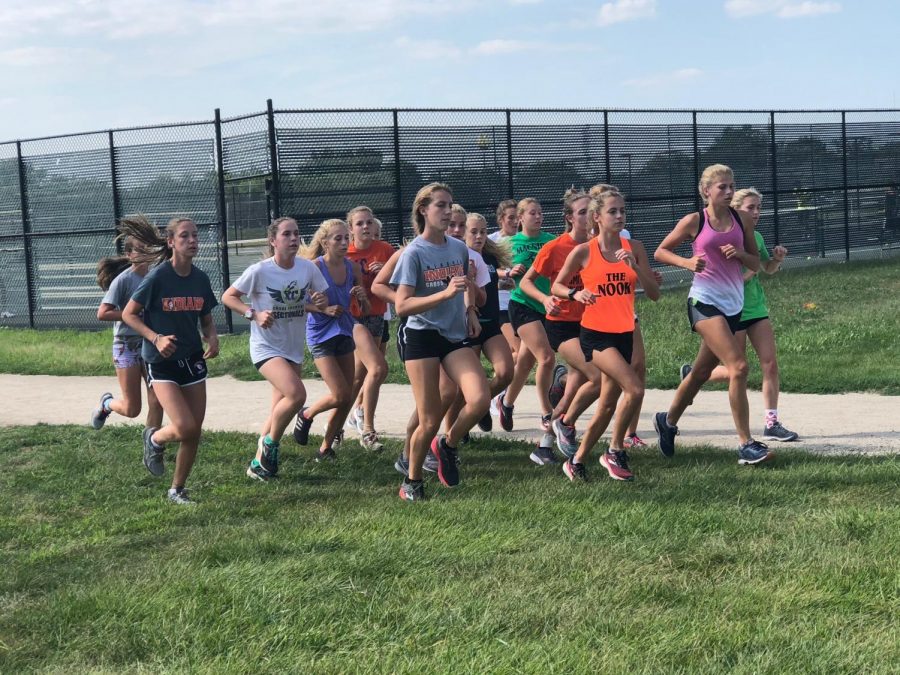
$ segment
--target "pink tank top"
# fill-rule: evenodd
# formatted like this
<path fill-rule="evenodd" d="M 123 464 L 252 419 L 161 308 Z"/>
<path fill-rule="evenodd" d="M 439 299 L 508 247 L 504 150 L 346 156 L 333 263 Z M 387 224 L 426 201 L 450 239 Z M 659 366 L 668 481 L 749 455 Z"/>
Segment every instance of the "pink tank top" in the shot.
<path fill-rule="evenodd" d="M 705 209 L 700 212 L 700 229 L 692 244 L 694 255 L 704 252 L 707 265 L 702 272 L 694 274 L 689 296 L 697 301 L 715 306 L 727 316 L 741 314 L 744 301 L 744 289 L 742 264 L 737 257 L 726 259 L 719 247 L 730 244 L 739 250 L 744 250 L 744 235 L 739 216 L 731 209 L 732 226 L 726 232 L 717 232 L 709 224 Z"/>

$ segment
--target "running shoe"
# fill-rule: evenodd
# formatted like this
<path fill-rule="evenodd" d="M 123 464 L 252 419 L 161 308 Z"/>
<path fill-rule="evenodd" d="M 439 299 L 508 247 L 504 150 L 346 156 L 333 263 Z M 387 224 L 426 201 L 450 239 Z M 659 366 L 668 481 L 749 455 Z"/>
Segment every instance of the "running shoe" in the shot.
<path fill-rule="evenodd" d="M 334 436 L 332 440 L 332 448 L 337 449 L 341 446 L 344 441 L 345 437 L 344 430 L 340 429 Z"/>
<path fill-rule="evenodd" d="M 561 380 L 567 373 L 567 368 L 561 364 L 557 364 L 554 369 L 552 381 L 548 393 L 551 406 L 555 409 L 565 392 L 565 388 Z"/>
<path fill-rule="evenodd" d="M 600 463 L 608 472 L 611 478 L 624 481 L 630 481 L 635 478 L 629 468 L 627 454 L 625 450 L 616 450 L 610 449 L 600 457 Z"/>
<path fill-rule="evenodd" d="M 423 462 L 423 470 L 432 473 L 436 473 L 438 469 L 438 461 L 436 457 L 429 451 L 426 456 Z"/>
<path fill-rule="evenodd" d="M 563 472 L 570 481 L 574 482 L 578 481 L 583 482 L 587 482 L 588 479 L 585 467 L 582 463 L 576 463 L 569 459 L 563 463 Z"/>
<path fill-rule="evenodd" d="M 91 419 L 91 426 L 96 430 L 101 429 L 104 425 L 106 420 L 111 413 L 111 410 L 106 410 L 105 405 L 106 402 L 113 399 L 112 393 L 103 393 L 100 399 L 99 407 L 92 412 Z"/>
<path fill-rule="evenodd" d="M 514 407 L 506 405 L 503 397 L 505 393 L 501 393 L 493 400 L 496 407 L 502 428 L 508 432 L 513 430 L 513 417 Z"/>
<path fill-rule="evenodd" d="M 559 464 L 559 460 L 551 447 L 538 447 L 535 451 L 531 453 L 529 457 L 531 461 L 540 466 L 555 464 Z"/>
<path fill-rule="evenodd" d="M 492 429 L 492 418 L 491 414 L 490 409 L 485 414 L 478 422 L 477 424 L 480 430 L 484 432 L 490 432 Z"/>
<path fill-rule="evenodd" d="M 401 452 L 398 458 L 394 463 L 394 467 L 397 472 L 405 476 L 407 476 L 409 472 L 409 465 L 408 458 Z"/>
<path fill-rule="evenodd" d="M 293 431 L 293 437 L 298 444 L 304 446 L 308 444 L 308 439 L 312 424 L 312 420 L 307 418 L 304 413 L 308 409 L 304 406 L 298 414 L 296 420 Z"/>
<path fill-rule="evenodd" d="M 192 506 L 197 503 L 190 499 L 188 492 L 185 488 L 181 487 L 182 488 L 170 488 L 167 492 L 167 498 L 169 502 L 179 505 L 188 505 Z"/>
<path fill-rule="evenodd" d="M 273 477 L 277 474 L 279 466 L 279 443 L 267 444 L 262 436 L 259 439 L 257 448 L 261 454 L 261 458 L 258 463 Z"/>
<path fill-rule="evenodd" d="M 318 450 L 315 459 L 316 462 L 332 462 L 336 461 L 337 456 L 333 448 L 328 447 L 328 448 Z"/>
<path fill-rule="evenodd" d="M 447 487 L 452 487 L 458 485 L 460 481 L 459 476 L 458 465 L 457 450 L 447 445 L 445 436 L 441 436 L 434 438 L 431 444 L 431 453 L 435 456 L 438 461 L 437 472 L 440 482 Z"/>
<path fill-rule="evenodd" d="M 371 431 L 363 434 L 360 443 L 364 450 L 374 453 L 379 453 L 383 451 L 384 447 L 383 443 L 378 438 L 377 432 Z"/>
<path fill-rule="evenodd" d="M 632 434 L 627 436 L 626 436 L 623 442 L 625 448 L 635 448 L 639 449 L 647 447 L 646 443 L 636 434 Z"/>
<path fill-rule="evenodd" d="M 658 434 L 659 446 L 661 453 L 668 458 L 674 456 L 675 450 L 675 437 L 679 432 L 677 426 L 670 425 L 667 421 L 667 412 L 657 412 L 654 417 L 654 427 Z"/>
<path fill-rule="evenodd" d="M 162 476 L 165 470 L 163 453 L 166 447 L 158 445 L 152 441 L 152 435 L 159 429 L 154 427 L 149 427 L 144 429 L 143 434 L 143 461 L 144 465 L 151 474 L 155 476 Z"/>
<path fill-rule="evenodd" d="M 767 445 L 753 439 L 751 439 L 739 447 L 738 454 L 738 461 L 739 465 L 755 465 L 769 460 L 774 458 L 774 452 L 770 451 Z"/>
<path fill-rule="evenodd" d="M 466 432 L 460 440 L 458 444 L 462 445 L 470 443 L 471 439 L 469 432 Z"/>
<path fill-rule="evenodd" d="M 251 460 L 251 461 L 246 471 L 247 476 L 264 482 L 269 480 L 275 476 L 266 470 L 256 458 Z"/>
<path fill-rule="evenodd" d="M 364 413 L 362 407 L 356 407 L 352 409 L 345 422 L 346 427 L 356 430 L 361 436 L 364 431 L 363 425 L 364 421 Z"/>
<path fill-rule="evenodd" d="M 764 429 L 762 437 L 766 440 L 775 440 L 785 442 L 794 441 L 798 439 L 798 434 L 785 428 L 780 422 L 776 420 L 771 425 L 767 424 Z"/>
<path fill-rule="evenodd" d="M 686 363 L 682 364 L 679 370 L 680 378 L 683 381 L 688 375 L 692 370 L 692 364 Z"/>
<path fill-rule="evenodd" d="M 426 499 L 424 488 L 424 482 L 420 480 L 416 481 L 410 481 L 407 477 L 400 486 L 399 494 L 400 498 L 406 501 L 422 501 Z"/>
<path fill-rule="evenodd" d="M 555 435 L 556 443 L 559 450 L 569 459 L 573 458 L 578 449 L 575 426 L 565 425 L 561 416 L 552 421 L 552 429 Z"/>

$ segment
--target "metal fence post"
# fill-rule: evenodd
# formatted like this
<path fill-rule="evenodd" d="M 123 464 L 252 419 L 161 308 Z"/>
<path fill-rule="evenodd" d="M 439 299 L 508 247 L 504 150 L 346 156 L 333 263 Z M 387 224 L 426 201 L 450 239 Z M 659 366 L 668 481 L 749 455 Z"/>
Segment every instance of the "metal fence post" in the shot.
<path fill-rule="evenodd" d="M 272 216 L 276 218 L 281 216 L 280 197 L 280 182 L 278 165 L 277 140 L 276 135 L 273 103 L 272 99 L 267 99 L 268 136 L 270 156 L 270 164 L 272 179 Z"/>
<path fill-rule="evenodd" d="M 112 130 L 108 130 L 110 166 L 110 181 L 112 196 L 113 213 L 116 229 L 122 214 L 117 181 L 116 166 L 116 159 L 114 141 L 114 134 Z M 117 253 L 121 255 L 123 251 L 122 241 L 116 236 L 115 243 Z"/>
<path fill-rule="evenodd" d="M 230 285 L 230 271 L 229 260 L 230 250 L 228 245 L 227 214 L 225 195 L 225 184 L 223 150 L 220 109 L 215 108 L 214 115 L 217 184 L 217 208 L 218 212 L 221 259 L 222 288 L 227 289 Z M 233 321 L 232 312 L 225 307 L 225 321 L 228 334 L 233 332 Z"/>
<path fill-rule="evenodd" d="M 699 149 L 698 132 L 697 111 L 692 111 L 692 127 L 693 149 L 694 181 L 698 181 L 700 177 L 700 160 Z M 700 197 L 699 192 L 695 190 L 695 207 L 697 211 L 704 207 Z"/>
<path fill-rule="evenodd" d="M 604 122 L 604 145 L 605 167 L 606 176 L 604 181 L 608 184 L 612 183 L 610 152 L 609 127 L 608 111 L 604 110 L 603 116 Z"/>
<path fill-rule="evenodd" d="M 778 175 L 777 170 L 777 149 L 776 134 L 775 111 L 770 111 L 771 160 L 772 162 L 771 171 L 773 212 L 774 236 L 774 240 L 775 245 L 780 244 L 779 209 Z"/>
<path fill-rule="evenodd" d="M 508 108 L 506 111 L 506 128 L 508 155 L 507 159 L 508 179 L 508 199 L 514 199 L 513 156 L 512 137 L 511 128 L 511 112 Z"/>
<path fill-rule="evenodd" d="M 841 111 L 841 117 L 842 139 L 842 170 L 844 201 L 844 230 L 845 260 L 849 262 L 850 256 L 849 221 L 849 198 L 848 175 L 847 132 L 846 125 L 846 111 Z"/>
<path fill-rule="evenodd" d="M 395 171 L 395 203 L 397 223 L 397 240 L 399 244 L 403 239 L 403 217 L 402 194 L 402 175 L 400 161 L 399 118 L 398 109 L 392 110 L 393 124 L 394 155 Z"/>
<path fill-rule="evenodd" d="M 30 237 L 31 229 L 28 207 L 26 172 L 22 154 L 21 141 L 16 141 L 17 153 L 18 171 L 22 227 L 23 245 L 25 261 L 25 270 L 29 327 L 34 328 L 35 299 L 34 294 L 34 283 L 32 266 L 33 260 Z"/>

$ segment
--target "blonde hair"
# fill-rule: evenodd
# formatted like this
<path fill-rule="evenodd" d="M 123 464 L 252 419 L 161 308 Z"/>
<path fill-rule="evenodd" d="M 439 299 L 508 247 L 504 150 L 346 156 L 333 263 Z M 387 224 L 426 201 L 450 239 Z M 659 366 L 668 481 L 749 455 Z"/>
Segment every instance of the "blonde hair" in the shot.
<path fill-rule="evenodd" d="M 625 199 L 624 195 L 616 189 L 598 192 L 596 196 L 592 197 L 588 210 L 592 236 L 597 236 L 599 233 L 599 226 L 595 219 L 601 212 L 604 206 L 609 199 L 616 198 Z"/>
<path fill-rule="evenodd" d="M 588 193 L 591 198 L 593 199 L 606 192 L 619 192 L 618 187 L 610 184 L 603 183 L 599 183 L 591 187 Z"/>
<path fill-rule="evenodd" d="M 466 218 L 468 217 L 468 213 L 463 206 L 457 203 L 453 203 L 451 207 L 451 216 L 453 215 L 462 214 Z"/>
<path fill-rule="evenodd" d="M 708 198 L 703 189 L 709 188 L 718 176 L 729 175 L 734 179 L 734 174 L 731 168 L 723 164 L 713 164 L 705 168 L 702 173 L 698 185 L 698 189 L 704 203 L 708 203 Z"/>
<path fill-rule="evenodd" d="M 297 223 L 295 219 L 291 217 L 279 217 L 271 222 L 266 231 L 267 237 L 267 241 L 265 250 L 264 259 L 273 257 L 275 253 L 272 242 L 277 236 L 279 228 L 282 223 L 290 221 L 297 225 Z"/>
<path fill-rule="evenodd" d="M 569 232 L 572 228 L 572 224 L 567 217 L 574 215 L 574 203 L 581 199 L 590 198 L 590 195 L 582 190 L 572 186 L 564 192 L 563 201 L 564 231 Z"/>
<path fill-rule="evenodd" d="M 192 219 L 185 217 L 175 217 L 168 222 L 163 233 L 143 215 L 138 214 L 121 218 L 119 228 L 121 238 L 130 238 L 135 242 L 140 244 L 144 252 L 137 254 L 135 260 L 140 263 L 158 264 L 171 258 L 173 254 L 172 250 L 168 245 L 168 241 L 173 238 L 180 224 L 186 222 L 195 223 Z"/>
<path fill-rule="evenodd" d="M 751 197 L 755 197 L 759 199 L 762 204 L 763 196 L 755 187 L 750 187 L 748 188 L 744 188 L 735 192 L 731 201 L 731 206 L 738 210 L 745 200 Z"/>
<path fill-rule="evenodd" d="M 512 256 L 511 251 L 506 241 L 498 243 L 486 236 L 482 250 L 482 254 L 486 253 L 492 256 L 496 259 L 496 266 L 502 268 L 507 268 L 511 266 Z M 487 228 L 487 223 L 485 218 L 479 213 L 472 213 L 467 215 L 467 228 L 469 220 L 477 220 Z"/>
<path fill-rule="evenodd" d="M 309 244 L 303 243 L 300 248 L 299 255 L 308 259 L 313 260 L 325 254 L 325 249 L 324 242 L 328 237 L 333 229 L 339 226 L 349 229 L 343 220 L 336 218 L 332 218 L 322 222 L 314 234 Z"/>
<path fill-rule="evenodd" d="M 348 211 L 345 217 L 345 221 L 349 228 L 352 226 L 352 220 L 354 215 L 361 212 L 368 212 L 374 218 L 374 213 L 371 208 L 365 205 L 360 205 L 355 207 Z"/>
<path fill-rule="evenodd" d="M 432 196 L 436 191 L 446 191 L 452 197 L 452 190 L 448 185 L 438 182 L 432 182 L 422 187 L 417 193 L 412 206 L 411 219 L 413 230 L 415 234 L 423 234 L 425 226 L 425 217 L 419 210 L 426 207 L 433 201 Z"/>
<path fill-rule="evenodd" d="M 381 240 L 382 229 L 383 227 L 382 221 L 373 215 L 373 221 L 375 224 L 377 229 L 377 233 L 373 235 L 375 239 Z"/>

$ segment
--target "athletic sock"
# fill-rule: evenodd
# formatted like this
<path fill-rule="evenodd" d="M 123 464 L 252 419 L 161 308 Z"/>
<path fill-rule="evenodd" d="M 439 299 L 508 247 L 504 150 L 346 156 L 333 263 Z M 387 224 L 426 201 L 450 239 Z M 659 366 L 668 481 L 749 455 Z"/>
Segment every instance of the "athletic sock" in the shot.
<path fill-rule="evenodd" d="M 778 422 L 777 409 L 765 409 L 765 423 L 767 427 L 771 426 Z"/>
<path fill-rule="evenodd" d="M 108 398 L 103 401 L 101 408 L 102 406 L 102 411 L 108 414 L 112 412 L 111 405 L 110 405 L 113 399 L 109 398 Z"/>

